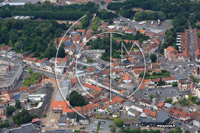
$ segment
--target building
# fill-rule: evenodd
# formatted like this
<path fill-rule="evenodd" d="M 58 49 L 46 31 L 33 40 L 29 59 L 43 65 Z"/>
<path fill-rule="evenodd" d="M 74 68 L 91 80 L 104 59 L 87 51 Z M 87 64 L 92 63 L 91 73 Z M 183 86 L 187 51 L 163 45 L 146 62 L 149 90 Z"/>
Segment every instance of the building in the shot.
<path fill-rule="evenodd" d="M 6 114 L 7 116 L 6 111 L 6 107 L 4 105 L 0 105 L 0 114 L 1 120 L 2 120 L 6 119 Z"/>
<path fill-rule="evenodd" d="M 5 71 L 6 74 L 2 77 L 0 77 L 0 91 L 2 91 L 10 89 L 14 89 L 15 84 L 17 83 L 22 73 L 22 64 L 17 64 L 19 65 L 15 65 L 11 66 L 11 69 L 8 73 L 7 69 L 5 69 L 6 73 Z"/>
<path fill-rule="evenodd" d="M 180 40 L 181 43 L 176 44 L 181 46 L 179 46 L 179 53 L 178 50 L 175 49 L 170 46 L 168 48 L 164 49 L 164 55 L 167 60 L 171 62 L 190 62 L 190 56 L 189 45 L 188 30 L 187 31 L 186 29 L 184 33 L 181 33 L 181 40 Z M 179 43 L 179 40 L 177 40 L 178 41 Z"/>
<path fill-rule="evenodd" d="M 10 129 L 5 129 L 5 133 L 36 133 L 40 132 L 39 126 L 36 124 L 29 123 L 27 124 L 23 124 L 19 127 Z"/>
<path fill-rule="evenodd" d="M 147 126 L 147 125 L 151 126 L 164 125 L 165 125 L 169 122 L 170 118 L 169 114 L 168 113 L 164 111 L 160 111 L 159 113 L 158 111 L 157 118 L 148 118 L 142 117 L 140 118 L 141 122 L 142 127 L 143 126 Z"/>

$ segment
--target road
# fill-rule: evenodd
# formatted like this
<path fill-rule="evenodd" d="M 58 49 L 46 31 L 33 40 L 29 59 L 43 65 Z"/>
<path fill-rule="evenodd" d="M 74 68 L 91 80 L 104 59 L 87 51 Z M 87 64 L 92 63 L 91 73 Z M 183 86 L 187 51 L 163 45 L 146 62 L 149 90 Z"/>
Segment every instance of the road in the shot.
<path fill-rule="evenodd" d="M 22 74 L 19 79 L 17 83 L 15 85 L 16 90 L 17 89 L 22 87 L 23 85 L 23 83 L 24 79 L 28 77 L 29 75 L 27 71 L 23 71 Z"/>
<path fill-rule="evenodd" d="M 132 81 L 134 84 L 134 88 L 136 88 L 137 89 L 139 85 L 136 80 L 135 75 L 134 77 L 133 70 L 131 69 L 129 69 L 130 76 L 132 77 Z M 135 92 L 136 93 L 132 95 L 135 95 L 135 102 L 138 103 L 139 103 L 140 95 L 140 88 Z"/>
<path fill-rule="evenodd" d="M 12 116 L 7 116 L 8 121 L 9 119 L 9 124 L 11 128 L 15 128 L 13 121 L 11 117 Z"/>
<path fill-rule="evenodd" d="M 32 68 L 34 70 L 32 71 L 36 73 L 39 72 L 44 74 L 48 77 L 51 77 L 56 78 L 55 73 L 53 72 L 48 72 L 48 71 L 37 68 L 28 66 L 29 67 L 23 68 L 25 69 L 23 70 L 28 72 L 29 68 Z M 57 78 L 60 79 L 61 79 L 62 75 L 58 74 L 57 73 Z"/>

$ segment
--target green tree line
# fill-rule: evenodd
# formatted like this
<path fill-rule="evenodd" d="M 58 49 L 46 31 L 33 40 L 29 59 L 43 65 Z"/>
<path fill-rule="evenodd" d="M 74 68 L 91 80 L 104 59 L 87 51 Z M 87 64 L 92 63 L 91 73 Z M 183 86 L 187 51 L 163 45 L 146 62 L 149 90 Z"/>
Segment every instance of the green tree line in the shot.
<path fill-rule="evenodd" d="M 34 56 L 38 58 L 44 58 L 49 57 L 47 58 L 55 57 L 57 50 L 55 46 L 54 45 L 54 38 L 57 38 L 62 36 L 64 32 L 64 31 L 68 29 L 70 25 L 62 24 L 57 23 L 55 20 L 44 20 L 40 22 L 41 21 L 25 20 L 16 20 L 12 18 L 10 18 L 6 20 L 0 20 L 0 44 L 4 44 L 14 48 L 13 49 L 17 52 L 18 52 L 22 53 L 26 51 L 29 51 L 29 53 L 34 53 Z"/>
<path fill-rule="evenodd" d="M 26 3 L 24 7 L 16 6 L 11 6 L 7 5 L 2 7 L 0 10 L 0 17 L 4 17 L 3 18 L 7 17 L 11 17 L 15 15 L 26 16 L 34 16 L 37 20 L 37 18 L 48 19 L 67 20 L 77 20 L 81 17 L 88 11 L 93 14 L 94 13 L 97 11 L 98 7 L 98 5 L 92 2 L 88 2 L 87 4 L 81 4 L 83 5 L 77 4 L 68 5 L 60 6 L 55 6 L 49 2 L 47 1 L 46 0 L 44 4 L 30 4 Z"/>

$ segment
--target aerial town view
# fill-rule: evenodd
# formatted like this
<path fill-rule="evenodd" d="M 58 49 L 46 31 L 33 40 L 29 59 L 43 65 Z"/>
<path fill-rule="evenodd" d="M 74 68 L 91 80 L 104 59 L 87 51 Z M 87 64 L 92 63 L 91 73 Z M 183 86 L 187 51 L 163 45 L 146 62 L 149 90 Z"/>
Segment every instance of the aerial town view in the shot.
<path fill-rule="evenodd" d="M 0 0 L 0 133 L 200 133 L 200 0 Z"/>

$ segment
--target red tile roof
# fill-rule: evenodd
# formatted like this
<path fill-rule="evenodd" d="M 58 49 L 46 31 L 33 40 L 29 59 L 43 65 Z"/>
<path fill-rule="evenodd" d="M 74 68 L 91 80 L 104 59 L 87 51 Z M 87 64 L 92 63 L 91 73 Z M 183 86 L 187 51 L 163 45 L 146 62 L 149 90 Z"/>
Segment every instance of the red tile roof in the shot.
<path fill-rule="evenodd" d="M 72 109 L 68 108 L 64 108 L 62 112 L 65 113 L 73 113 L 75 111 Z"/>
<path fill-rule="evenodd" d="M 91 68 L 87 68 L 88 72 L 92 72 L 96 70 L 95 69 L 94 67 L 89 67 Z"/>
<path fill-rule="evenodd" d="M 156 112 L 151 111 L 150 116 L 155 117 L 156 117 Z"/>
<path fill-rule="evenodd" d="M 95 86 L 88 83 L 85 83 L 82 85 L 93 90 L 103 91 L 102 90 L 102 88 L 98 87 Z"/>
<path fill-rule="evenodd" d="M 109 99 L 108 98 L 104 98 L 103 100 L 102 98 L 102 102 L 105 103 L 109 101 Z"/>
<path fill-rule="evenodd" d="M 146 109 L 142 112 L 148 115 L 150 114 L 150 110 Z"/>
<path fill-rule="evenodd" d="M 183 118 L 185 118 L 189 116 L 190 115 L 186 112 L 183 112 L 181 116 Z"/>
<path fill-rule="evenodd" d="M 124 80 L 131 80 L 131 78 L 129 74 L 127 73 L 124 78 Z"/>
<path fill-rule="evenodd" d="M 65 102 L 67 101 L 52 101 L 52 109 L 55 108 L 60 108 L 64 109 L 65 108 L 69 108 L 69 101 Z M 68 103 L 67 104 L 67 102 L 68 102 Z"/>
<path fill-rule="evenodd" d="M 82 32 L 85 33 L 85 29 L 77 29 L 78 32 Z"/>
<path fill-rule="evenodd" d="M 22 87 L 18 89 L 21 91 L 29 90 L 29 87 Z"/>
<path fill-rule="evenodd" d="M 164 106 L 164 103 L 159 103 L 157 106 L 161 108 Z"/>

